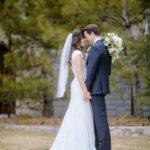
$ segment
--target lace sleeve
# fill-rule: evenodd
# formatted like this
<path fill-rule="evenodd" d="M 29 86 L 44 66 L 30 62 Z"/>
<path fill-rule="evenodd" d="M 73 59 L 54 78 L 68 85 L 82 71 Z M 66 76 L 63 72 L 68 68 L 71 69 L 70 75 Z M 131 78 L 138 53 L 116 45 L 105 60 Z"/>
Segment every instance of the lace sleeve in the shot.
<path fill-rule="evenodd" d="M 78 50 L 77 50 L 73 52 L 72 55 L 72 59 L 74 59 L 78 54 L 83 55 L 81 54 L 83 53 Z"/>

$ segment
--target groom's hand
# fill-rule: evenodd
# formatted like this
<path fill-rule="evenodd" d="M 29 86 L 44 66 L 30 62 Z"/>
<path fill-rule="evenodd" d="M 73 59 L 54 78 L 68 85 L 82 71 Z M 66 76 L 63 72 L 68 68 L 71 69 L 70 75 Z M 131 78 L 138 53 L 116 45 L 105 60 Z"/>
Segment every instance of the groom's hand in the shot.
<path fill-rule="evenodd" d="M 84 100 L 86 101 L 90 101 L 88 100 L 92 99 L 90 92 L 86 91 L 88 92 L 84 92 Z"/>

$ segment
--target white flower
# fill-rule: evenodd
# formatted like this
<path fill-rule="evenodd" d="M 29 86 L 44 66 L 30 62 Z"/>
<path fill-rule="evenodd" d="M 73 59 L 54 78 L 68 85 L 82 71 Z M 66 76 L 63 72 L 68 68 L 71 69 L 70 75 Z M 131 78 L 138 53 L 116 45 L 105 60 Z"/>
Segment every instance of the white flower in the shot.
<path fill-rule="evenodd" d="M 110 54 L 114 54 L 112 53 L 115 52 L 116 49 L 114 48 L 108 48 Z"/>
<path fill-rule="evenodd" d="M 118 46 L 119 47 L 123 46 L 122 45 L 122 39 L 118 37 L 115 37 L 116 42 L 117 40 Z"/>
<path fill-rule="evenodd" d="M 104 44 L 107 48 L 109 53 L 112 57 L 112 62 L 116 61 L 114 60 L 117 59 L 119 58 L 119 52 L 123 50 L 123 43 L 122 38 L 120 38 L 117 34 L 113 33 L 107 33 L 103 38 Z"/>
<path fill-rule="evenodd" d="M 108 42 L 109 40 L 108 36 L 107 38 L 106 36 L 105 41 Z"/>

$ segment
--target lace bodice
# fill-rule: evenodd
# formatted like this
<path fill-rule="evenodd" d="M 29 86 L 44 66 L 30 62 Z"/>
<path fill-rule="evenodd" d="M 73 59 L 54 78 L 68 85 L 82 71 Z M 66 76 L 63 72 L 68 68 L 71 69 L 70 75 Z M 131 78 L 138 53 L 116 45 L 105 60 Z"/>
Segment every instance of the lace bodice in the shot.
<path fill-rule="evenodd" d="M 72 56 L 72 60 L 71 58 L 72 63 L 72 67 L 71 67 L 74 74 L 74 77 L 77 78 L 75 66 L 74 62 L 74 58 L 79 54 L 82 55 L 82 73 L 85 80 L 87 71 L 86 62 L 86 57 L 85 59 L 81 51 L 79 50 L 75 50 L 74 52 L 73 50 Z"/>

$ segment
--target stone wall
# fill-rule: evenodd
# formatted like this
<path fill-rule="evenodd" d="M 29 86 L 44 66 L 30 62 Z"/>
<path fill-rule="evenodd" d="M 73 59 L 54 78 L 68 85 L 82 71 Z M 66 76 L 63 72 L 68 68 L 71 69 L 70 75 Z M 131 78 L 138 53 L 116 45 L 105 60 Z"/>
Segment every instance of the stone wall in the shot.
<path fill-rule="evenodd" d="M 105 99 L 106 99 L 107 114 L 111 117 L 125 115 L 130 115 L 131 108 L 130 93 L 130 89 L 129 85 L 125 82 L 121 82 L 117 89 L 112 89 L 111 87 L 111 93 L 106 95 Z M 54 101 L 54 116 L 57 117 L 63 116 L 66 111 L 67 108 L 69 103 L 70 96 L 68 96 L 68 100 L 65 101 L 61 100 Z M 138 106 L 138 110 L 139 116 L 143 116 L 146 117 L 150 116 L 150 106 L 146 106 L 142 107 Z M 59 58 L 61 53 L 61 51 L 58 51 L 58 59 L 56 60 L 55 61 L 54 68 L 56 76 L 56 80 L 58 78 L 59 62 Z M 117 95 L 119 94 L 117 93 L 123 92 L 125 93 L 123 97 L 124 98 L 119 98 L 121 97 Z M 69 88 L 70 88 L 69 84 L 68 87 Z M 57 83 L 56 84 L 57 86 Z M 56 96 L 56 93 L 55 94 Z"/>
<path fill-rule="evenodd" d="M 130 115 L 130 103 L 131 105 L 130 99 L 130 95 L 129 86 L 125 83 L 121 83 L 119 87 L 116 89 L 112 89 L 111 87 L 111 94 L 109 94 L 106 96 L 106 100 L 107 112 L 108 116 L 115 116 L 126 115 Z M 32 106 L 34 105 L 35 109 L 30 109 L 26 103 L 25 101 L 21 106 L 19 103 L 19 101 L 17 101 L 16 114 L 20 114 L 36 116 L 40 116 L 42 115 L 41 113 L 42 105 L 37 103 L 36 104 L 30 104 L 30 107 L 34 107 Z M 70 96 L 69 94 L 67 100 L 60 100 L 54 101 L 53 106 L 54 104 L 54 116 L 56 117 L 60 117 L 64 116 L 65 113 L 69 103 Z M 61 51 L 58 51 L 58 56 L 56 60 L 54 60 L 54 70 L 56 75 L 54 80 L 56 81 L 56 86 L 57 84 L 58 75 L 59 67 L 59 60 L 61 53 Z M 146 117 L 150 116 L 150 106 L 146 106 L 144 107 L 139 107 L 140 116 L 141 115 Z M 5 43 L 7 43 L 7 41 L 1 29 L 0 30 L 0 42 L 2 41 Z M 118 93 L 122 91 L 126 92 L 123 98 L 119 98 L 117 94 Z M 69 82 L 67 87 L 70 88 L 70 82 Z M 55 96 L 56 94 L 56 90 L 54 94 Z"/>
<path fill-rule="evenodd" d="M 110 94 L 106 96 L 106 102 L 107 112 L 108 116 L 112 117 L 117 116 L 126 115 L 130 115 L 130 101 L 131 100 L 127 99 L 122 100 L 117 98 L 118 97 L 113 94 Z M 57 100 L 59 101 L 54 101 L 54 115 L 55 117 L 59 117 L 63 116 L 66 111 L 67 108 L 69 104 L 69 100 L 64 101 L 62 100 Z"/>
<path fill-rule="evenodd" d="M 114 126 L 110 127 L 110 131 L 112 136 L 128 136 L 132 137 L 131 136 L 135 137 L 140 136 L 146 137 L 150 137 L 150 127 L 148 126 L 132 126 L 134 127 L 126 126 L 117 126 L 113 127 Z M 43 132 L 56 132 L 56 134 L 59 130 L 60 126 L 42 126 L 44 125 L 40 126 L 35 126 L 19 125 L 5 124 L 1 123 L 0 126 L 0 128 L 10 129 L 19 130 L 34 131 L 41 132 L 45 131 Z"/>
<path fill-rule="evenodd" d="M 21 101 L 17 100 L 16 103 L 16 113 L 15 111 L 16 115 L 20 115 L 35 116 L 42 116 L 42 112 L 41 114 L 42 110 L 42 104 L 38 102 L 34 101 L 33 103 L 33 101 L 28 99 L 29 100 L 23 101 Z"/>

